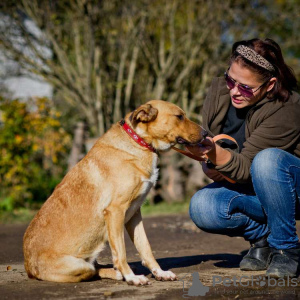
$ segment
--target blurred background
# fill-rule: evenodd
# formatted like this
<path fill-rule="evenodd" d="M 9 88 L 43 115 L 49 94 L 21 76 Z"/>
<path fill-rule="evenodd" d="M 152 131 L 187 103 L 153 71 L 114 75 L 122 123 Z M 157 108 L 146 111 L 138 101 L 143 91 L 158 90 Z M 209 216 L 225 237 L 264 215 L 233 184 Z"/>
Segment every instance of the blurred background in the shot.
<path fill-rule="evenodd" d="M 235 41 L 254 38 L 271 38 L 281 45 L 287 64 L 292 67 L 299 81 L 300 75 L 300 0 L 227 0 L 223 1 L 201 0 L 104 0 L 100 1 L 76 0 L 71 1 L 63 0 L 2 0 L 0 8 L 0 221 L 31 218 L 34 213 L 47 198 L 69 169 L 86 154 L 97 138 L 129 112 L 150 99 L 161 99 L 175 103 L 185 110 L 189 118 L 201 124 L 201 108 L 212 78 L 216 76 L 222 76 L 228 65 L 231 47 Z M 160 156 L 160 175 L 158 183 L 149 196 L 142 210 L 161 212 L 186 211 L 190 197 L 197 190 L 209 182 L 203 174 L 199 163 L 171 151 Z"/>

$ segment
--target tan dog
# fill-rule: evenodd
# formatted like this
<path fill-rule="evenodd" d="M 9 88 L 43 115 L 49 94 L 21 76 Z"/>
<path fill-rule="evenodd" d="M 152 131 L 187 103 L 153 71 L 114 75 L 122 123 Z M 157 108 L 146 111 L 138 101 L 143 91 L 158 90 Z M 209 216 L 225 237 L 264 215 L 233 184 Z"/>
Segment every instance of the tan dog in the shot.
<path fill-rule="evenodd" d="M 128 284 L 141 285 L 149 284 L 149 280 L 143 275 L 138 276 L 133 273 L 126 260 L 126 253 L 124 239 L 124 224 L 141 257 L 143 265 L 148 267 L 157 280 L 177 280 L 176 275 L 170 271 L 162 271 L 153 255 L 143 226 L 140 207 L 151 187 L 155 184 L 158 175 L 157 162 L 157 154 L 145 146 L 140 145 L 134 140 L 137 136 L 131 137 L 118 122 L 107 133 L 97 140 L 94 146 L 80 162 L 70 170 L 45 203 L 30 224 L 25 233 L 23 246 L 25 261 L 25 268 L 30 278 L 60 282 L 76 282 L 89 279 L 98 274 L 102 278 L 110 278 L 120 280 L 124 277 Z M 158 151 L 165 151 L 177 143 L 196 143 L 202 141 L 202 130 L 200 126 L 186 118 L 183 110 L 173 104 L 158 100 L 152 100 L 126 116 L 125 121 L 144 141 L 151 145 Z M 96 260 L 108 239 L 113 259 L 114 268 L 106 269 L 97 269 Z"/>

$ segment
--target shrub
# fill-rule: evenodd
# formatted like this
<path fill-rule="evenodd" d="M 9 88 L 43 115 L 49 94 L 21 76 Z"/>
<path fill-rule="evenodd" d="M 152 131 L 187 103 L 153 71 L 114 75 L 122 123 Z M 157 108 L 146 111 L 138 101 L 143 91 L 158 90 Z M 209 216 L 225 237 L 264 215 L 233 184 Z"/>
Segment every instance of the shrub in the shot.
<path fill-rule="evenodd" d="M 64 164 L 67 151 L 70 141 L 70 137 L 63 129 L 59 120 L 60 114 L 52 108 L 51 101 L 46 98 L 38 98 L 23 102 L 19 100 L 8 100 L 0 97 L 0 206 L 0 210 L 5 210 L 9 211 L 19 207 L 32 207 L 36 203 L 43 202 L 51 192 L 63 175 L 65 168 Z"/>

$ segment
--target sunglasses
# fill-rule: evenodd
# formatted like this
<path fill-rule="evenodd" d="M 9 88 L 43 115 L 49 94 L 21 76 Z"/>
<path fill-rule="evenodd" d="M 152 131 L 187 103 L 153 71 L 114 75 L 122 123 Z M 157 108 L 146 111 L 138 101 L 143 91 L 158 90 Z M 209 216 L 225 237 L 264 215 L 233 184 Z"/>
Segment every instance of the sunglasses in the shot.
<path fill-rule="evenodd" d="M 254 91 L 249 86 L 237 83 L 234 79 L 229 76 L 227 72 L 228 72 L 229 68 L 224 74 L 225 79 L 227 86 L 231 91 L 236 85 L 238 89 L 242 96 L 247 97 L 245 98 L 250 98 L 254 96 L 254 93 L 264 86 L 265 84 L 269 82 L 270 78 L 260 86 Z"/>

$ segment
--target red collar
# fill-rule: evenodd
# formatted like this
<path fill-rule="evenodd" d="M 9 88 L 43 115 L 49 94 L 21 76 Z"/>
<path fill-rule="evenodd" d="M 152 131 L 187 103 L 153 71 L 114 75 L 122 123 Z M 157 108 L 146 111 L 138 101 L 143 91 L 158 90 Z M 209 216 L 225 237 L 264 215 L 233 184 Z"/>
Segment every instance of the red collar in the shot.
<path fill-rule="evenodd" d="M 128 135 L 137 143 L 142 146 L 147 148 L 151 151 L 155 153 L 157 153 L 157 150 L 151 145 L 145 142 L 130 126 L 126 123 L 124 119 L 122 119 L 119 123 Z"/>

